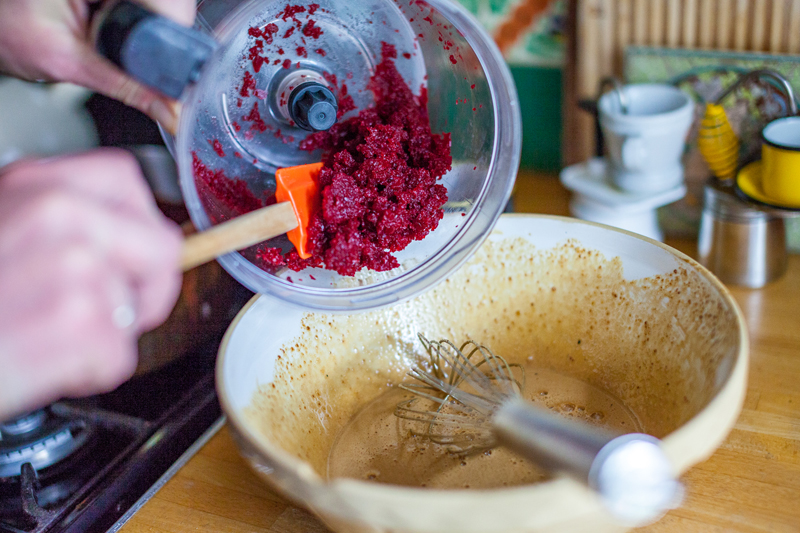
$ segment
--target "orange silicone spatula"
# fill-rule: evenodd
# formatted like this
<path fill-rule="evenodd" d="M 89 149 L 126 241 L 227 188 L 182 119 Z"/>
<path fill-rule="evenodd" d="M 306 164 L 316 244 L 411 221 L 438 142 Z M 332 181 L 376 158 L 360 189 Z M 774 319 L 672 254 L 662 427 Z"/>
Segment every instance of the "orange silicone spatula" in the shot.
<path fill-rule="evenodd" d="M 205 231 L 188 236 L 184 242 L 181 261 L 182 270 L 186 271 L 226 253 L 242 249 L 285 233 L 297 250 L 301 258 L 305 259 L 311 256 L 308 250 L 308 225 L 313 215 L 320 207 L 321 201 L 317 178 L 322 167 L 322 162 L 279 169 L 276 173 L 276 204 L 253 211 L 212 227 Z"/>

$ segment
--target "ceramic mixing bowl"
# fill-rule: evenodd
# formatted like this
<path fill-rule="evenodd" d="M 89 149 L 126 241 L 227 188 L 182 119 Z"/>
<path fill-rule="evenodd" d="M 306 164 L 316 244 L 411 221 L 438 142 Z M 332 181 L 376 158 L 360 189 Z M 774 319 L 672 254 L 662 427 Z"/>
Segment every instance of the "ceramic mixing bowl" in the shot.
<path fill-rule="evenodd" d="M 416 336 L 419 331 L 431 338 L 476 339 L 513 362 L 535 359 L 537 365 L 591 384 L 618 398 L 637 415 L 645 431 L 661 439 L 678 475 L 711 455 L 729 432 L 740 411 L 746 388 L 748 338 L 741 312 L 724 286 L 698 263 L 671 248 L 631 233 L 573 219 L 530 215 L 505 215 L 477 254 L 457 272 L 429 292 L 395 306 L 361 314 L 333 315 L 301 312 L 265 295 L 252 300 L 231 325 L 220 349 L 217 371 L 219 397 L 242 452 L 256 471 L 281 494 L 313 511 L 335 532 L 501 533 L 545 531 L 623 531 L 628 526 L 615 522 L 595 494 L 576 481 L 562 477 L 531 485 L 493 489 L 445 490 L 403 487 L 353 479 L 328 479 L 326 461 L 336 434 L 366 402 L 403 378 L 419 352 Z"/>

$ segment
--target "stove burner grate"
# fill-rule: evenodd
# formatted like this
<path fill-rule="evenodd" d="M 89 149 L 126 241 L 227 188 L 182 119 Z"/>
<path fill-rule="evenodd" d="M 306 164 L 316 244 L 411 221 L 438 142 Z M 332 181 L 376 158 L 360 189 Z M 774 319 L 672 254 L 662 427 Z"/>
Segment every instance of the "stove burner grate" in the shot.
<path fill-rule="evenodd" d="M 98 409 L 75 407 L 59 402 L 46 409 L 0 425 L 0 531 L 15 533 L 42 533 L 50 530 L 54 523 L 62 518 L 64 510 L 60 508 L 66 501 L 76 498 L 93 476 L 112 467 L 115 462 L 114 457 L 150 432 L 151 424 L 144 420 Z M 109 447 L 109 439 L 116 444 Z M 104 450 L 111 450 L 110 457 Z"/>
<path fill-rule="evenodd" d="M 38 471 L 53 465 L 69 456 L 79 449 L 87 442 L 94 431 L 94 426 L 81 419 L 70 419 L 57 416 L 48 408 L 0 425 L 0 479 L 19 476 L 23 465 L 27 463 Z"/>

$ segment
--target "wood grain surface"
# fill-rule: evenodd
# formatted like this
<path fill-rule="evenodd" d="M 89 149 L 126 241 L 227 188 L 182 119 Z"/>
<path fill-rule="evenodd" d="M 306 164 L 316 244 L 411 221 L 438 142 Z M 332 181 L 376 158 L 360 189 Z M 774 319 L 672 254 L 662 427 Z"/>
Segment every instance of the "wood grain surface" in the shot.
<path fill-rule="evenodd" d="M 687 496 L 681 508 L 671 512 L 656 524 L 636 530 L 649 533 L 726 532 L 800 532 L 800 256 L 791 256 L 788 273 L 762 290 L 730 289 L 746 316 L 751 336 L 751 364 L 748 389 L 744 409 L 734 429 L 718 451 L 707 461 L 691 469 L 682 479 L 687 489 Z M 326 528 L 306 512 L 290 505 L 263 484 L 240 457 L 227 429 L 223 428 L 123 527 L 122 533 L 162 532 L 167 533 L 214 532 L 326 533 Z M 515 193 L 516 211 L 566 215 L 568 194 L 552 175 L 521 174 Z M 695 256 L 695 242 L 687 241 L 667 241 L 688 255 Z"/>

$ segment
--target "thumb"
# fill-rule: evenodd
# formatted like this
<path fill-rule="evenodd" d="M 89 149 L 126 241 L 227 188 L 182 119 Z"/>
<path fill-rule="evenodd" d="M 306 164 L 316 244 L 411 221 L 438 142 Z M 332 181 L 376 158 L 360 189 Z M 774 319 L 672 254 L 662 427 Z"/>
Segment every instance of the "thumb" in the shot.
<path fill-rule="evenodd" d="M 84 46 L 80 54 L 78 67 L 68 81 L 84 86 L 90 89 L 120 101 L 143 112 L 159 123 L 168 131 L 174 134 L 177 128 L 178 116 L 178 103 L 145 86 L 125 73 L 108 60 L 98 54 L 88 46 Z"/>

